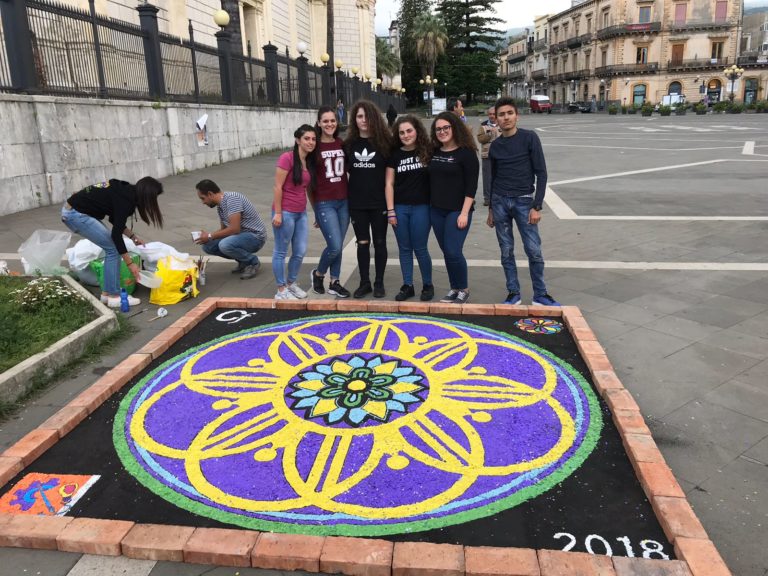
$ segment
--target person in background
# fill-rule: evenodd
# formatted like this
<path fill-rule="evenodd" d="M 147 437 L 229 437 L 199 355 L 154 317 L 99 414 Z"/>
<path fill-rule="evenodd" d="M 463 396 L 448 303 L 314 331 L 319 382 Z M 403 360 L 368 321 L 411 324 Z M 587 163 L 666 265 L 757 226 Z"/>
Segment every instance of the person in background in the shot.
<path fill-rule="evenodd" d="M 250 279 L 256 275 L 261 265 L 256 253 L 265 245 L 267 233 L 265 225 L 252 203 L 242 193 L 221 190 L 217 184 L 211 180 L 205 178 L 196 185 L 197 196 L 203 204 L 211 208 L 216 208 L 221 228 L 211 233 L 202 230 L 195 243 L 200 245 L 206 254 L 217 256 L 237 261 L 237 266 L 232 270 L 232 274 L 240 274 L 240 279 Z"/>
<path fill-rule="evenodd" d="M 386 239 L 388 222 L 384 189 L 386 161 L 392 147 L 391 133 L 385 123 L 381 112 L 375 104 L 365 99 L 355 103 L 350 111 L 351 117 L 345 147 L 347 158 L 349 210 L 357 244 L 357 257 L 361 284 L 353 293 L 354 298 L 362 298 L 372 292 L 375 298 L 385 297 L 384 276 L 388 256 Z M 372 288 L 370 280 L 370 245 L 372 241 L 374 246 L 375 279 Z"/>
<path fill-rule="evenodd" d="M 342 99 L 338 99 L 336 106 L 336 114 L 338 118 L 338 122 L 340 125 L 344 125 L 345 117 L 345 111 L 344 104 Z"/>
<path fill-rule="evenodd" d="M 462 122 L 467 122 L 464 110 L 462 101 L 458 98 L 449 98 L 447 104 L 447 110 L 451 112 L 461 119 Z"/>
<path fill-rule="evenodd" d="M 501 262 L 505 273 L 507 293 L 504 304 L 520 304 L 521 298 L 514 252 L 513 221 L 517 225 L 529 263 L 529 268 L 533 286 L 532 306 L 561 306 L 548 292 L 544 280 L 544 262 L 538 228 L 547 181 L 546 164 L 540 140 L 536 132 L 517 127 L 518 113 L 514 99 L 503 97 L 496 102 L 495 109 L 502 135 L 490 145 L 489 156 L 491 162 L 492 184 L 491 204 L 486 224 L 495 228 L 501 252 Z"/>
<path fill-rule="evenodd" d="M 442 111 L 431 124 L 431 139 L 435 148 L 428 166 L 430 184 L 431 224 L 444 257 L 450 283 L 450 290 L 441 302 L 462 304 L 468 301 L 469 295 L 467 263 L 463 253 L 463 246 L 470 227 L 480 168 L 473 136 L 456 114 Z"/>
<path fill-rule="evenodd" d="M 420 120 L 411 114 L 396 119 L 393 130 L 395 149 L 387 162 L 385 192 L 387 207 L 388 222 L 393 227 L 398 244 L 401 269 L 403 277 L 403 285 L 395 298 L 399 302 L 415 296 L 413 276 L 413 255 L 417 258 L 422 279 L 421 301 L 430 301 L 434 296 L 434 287 L 432 281 L 432 263 L 428 248 L 428 240 L 431 227 L 430 220 L 430 189 L 427 168 L 431 147 L 431 143 L 426 130 Z"/>
<path fill-rule="evenodd" d="M 307 247 L 309 229 L 306 208 L 308 195 L 313 193 L 316 180 L 314 153 L 316 146 L 316 133 L 312 126 L 304 124 L 294 132 L 295 143 L 292 151 L 284 153 L 278 158 L 273 192 L 272 223 L 275 240 L 272 265 L 277 287 L 275 299 L 282 300 L 303 299 L 308 295 L 296 282 Z M 285 263 L 289 244 L 291 245 L 291 256 L 288 264 L 286 278 Z"/>
<path fill-rule="evenodd" d="M 61 220 L 71 231 L 93 242 L 105 251 L 101 302 L 112 308 L 120 308 L 120 259 L 122 258 L 135 279 L 139 280 L 140 270 L 138 265 L 133 262 L 123 239 L 124 234 L 138 245 L 144 244 L 127 225 L 129 219 L 133 219 L 137 210 L 143 222 L 159 227 L 163 226 L 163 217 L 158 204 L 158 197 L 163 191 L 162 183 L 151 177 L 143 177 L 134 184 L 115 179 L 88 186 L 68 198 L 61 211 Z M 140 299 L 128 295 L 129 306 L 140 305 Z M 112 225 L 111 232 L 101 221 L 106 217 Z"/>
<path fill-rule="evenodd" d="M 324 278 L 326 273 L 330 268 L 330 282 L 327 292 L 340 298 L 349 298 L 350 292 L 340 284 L 343 244 L 349 225 L 349 216 L 346 160 L 342 142 L 338 135 L 338 122 L 333 109 L 329 105 L 318 109 L 316 128 L 318 140 L 315 152 L 316 176 L 316 186 L 309 195 L 314 210 L 316 222 L 326 240 L 326 246 L 321 255 L 317 268 L 311 271 L 311 286 L 314 293 L 325 294 Z"/>
<path fill-rule="evenodd" d="M 398 116 L 398 113 L 391 102 L 387 110 L 386 115 L 389 127 L 392 128 Z"/>
<path fill-rule="evenodd" d="M 488 119 L 482 122 L 479 127 L 477 134 L 477 139 L 481 146 L 482 171 L 483 189 L 483 200 L 484 206 L 489 206 L 490 202 L 491 179 L 490 162 L 488 155 L 490 144 L 502 133 L 496 121 L 495 107 L 489 107 L 487 110 Z"/>

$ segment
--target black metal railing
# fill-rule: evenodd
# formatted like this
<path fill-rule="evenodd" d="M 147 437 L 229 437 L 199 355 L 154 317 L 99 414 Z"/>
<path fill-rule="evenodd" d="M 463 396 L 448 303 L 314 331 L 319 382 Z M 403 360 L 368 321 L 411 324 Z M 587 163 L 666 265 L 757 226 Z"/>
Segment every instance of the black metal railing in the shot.
<path fill-rule="evenodd" d="M 546 69 L 539 69 L 537 70 L 533 70 L 531 74 L 531 78 L 534 80 L 544 79 L 547 78 L 548 74 Z"/>
<path fill-rule="evenodd" d="M 626 74 L 634 74 L 655 73 L 659 71 L 659 62 L 650 62 L 646 63 L 623 64 L 598 67 L 595 70 L 595 75 L 599 77 L 602 76 L 612 76 Z"/>
<path fill-rule="evenodd" d="M 0 0 L 0 91 L 107 98 L 120 98 L 255 105 L 275 105 L 305 108 L 315 108 L 323 104 L 334 105 L 339 97 L 348 104 L 360 98 L 369 98 L 385 110 L 392 103 L 398 111 L 403 112 L 405 102 L 399 93 L 372 90 L 371 86 L 341 72 L 332 73 L 328 66 L 314 67 L 302 56 L 296 59 L 277 54 L 277 48 L 269 43 L 264 48 L 264 60 L 253 58 L 249 42 L 246 55 L 233 48 L 229 32 L 222 30 L 216 34 L 217 47 L 196 43 L 190 20 L 188 39 L 159 33 L 156 7 L 142 2 L 137 8 L 140 25 L 104 17 L 95 13 L 95 0 L 88 0 L 88 9 L 82 10 L 60 4 L 52 0 Z"/>
<path fill-rule="evenodd" d="M 661 22 L 650 22 L 648 23 L 627 23 L 611 26 L 598 30 L 596 37 L 600 40 L 612 37 L 626 35 L 651 33 L 660 31 L 661 27 Z"/>
<path fill-rule="evenodd" d="M 718 20 L 709 20 L 687 21 L 682 22 L 670 21 L 668 25 L 668 30 L 677 32 L 699 30 L 718 30 L 727 28 L 733 26 L 737 26 L 739 22 L 732 22 L 727 19 L 722 19 Z"/>
<path fill-rule="evenodd" d="M 539 51 L 544 50 L 547 46 L 547 39 L 542 38 L 533 42 L 532 49 L 535 51 Z"/>
<path fill-rule="evenodd" d="M 667 64 L 667 70 L 672 71 L 683 71 L 714 68 L 720 68 L 730 64 L 731 63 L 729 58 L 711 58 L 709 59 L 670 60 Z"/>

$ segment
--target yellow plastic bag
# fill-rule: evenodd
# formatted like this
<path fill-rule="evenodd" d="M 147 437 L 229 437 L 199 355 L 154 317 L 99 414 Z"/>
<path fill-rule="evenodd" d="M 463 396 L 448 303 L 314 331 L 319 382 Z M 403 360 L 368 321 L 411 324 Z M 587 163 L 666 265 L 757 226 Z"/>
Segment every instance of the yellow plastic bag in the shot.
<path fill-rule="evenodd" d="M 150 289 L 150 303 L 164 306 L 178 303 L 186 299 L 196 297 L 200 293 L 197 288 L 198 270 L 193 259 L 182 260 L 173 256 L 166 256 L 157 262 L 156 276 L 162 280 L 162 284 L 157 288 Z"/>

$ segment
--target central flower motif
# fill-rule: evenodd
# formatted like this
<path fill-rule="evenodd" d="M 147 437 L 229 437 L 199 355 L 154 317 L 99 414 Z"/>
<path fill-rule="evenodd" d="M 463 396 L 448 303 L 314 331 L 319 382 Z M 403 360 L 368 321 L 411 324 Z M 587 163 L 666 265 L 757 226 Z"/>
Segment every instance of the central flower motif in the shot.
<path fill-rule="evenodd" d="M 370 420 L 387 423 L 394 413 L 407 414 L 409 405 L 424 401 L 417 394 L 426 388 L 420 383 L 424 378 L 412 367 L 407 366 L 399 359 L 383 359 L 379 354 L 368 359 L 362 356 L 354 355 L 346 359 L 338 357 L 324 363 L 315 364 L 312 368 L 298 374 L 289 385 L 288 397 L 295 401 L 290 407 L 294 410 L 303 410 L 304 419 L 322 418 L 329 425 L 343 422 L 356 428 Z"/>

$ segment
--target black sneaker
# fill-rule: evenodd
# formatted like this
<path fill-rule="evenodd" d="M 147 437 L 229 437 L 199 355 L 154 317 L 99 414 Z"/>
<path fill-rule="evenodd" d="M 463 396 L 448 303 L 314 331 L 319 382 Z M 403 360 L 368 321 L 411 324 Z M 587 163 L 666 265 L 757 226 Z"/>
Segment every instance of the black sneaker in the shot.
<path fill-rule="evenodd" d="M 351 295 L 349 291 L 344 287 L 340 284 L 339 280 L 333 280 L 329 286 L 328 292 L 330 295 L 334 295 L 340 298 L 347 298 Z"/>
<path fill-rule="evenodd" d="M 459 291 L 457 290 L 452 289 L 439 301 L 442 303 L 453 303 L 455 300 L 457 296 Z"/>
<path fill-rule="evenodd" d="M 246 263 L 238 261 L 237 266 L 233 269 L 231 271 L 232 274 L 239 274 L 243 273 L 247 265 Z"/>
<path fill-rule="evenodd" d="M 374 284 L 373 295 L 376 298 L 383 298 L 386 294 L 384 286 L 382 282 L 375 282 Z"/>
<path fill-rule="evenodd" d="M 513 305 L 517 305 L 521 303 L 521 297 L 519 293 L 510 292 L 507 296 L 503 303 L 504 304 Z"/>
<path fill-rule="evenodd" d="M 324 276 L 318 276 L 316 273 L 316 269 L 312 269 L 311 274 L 311 283 L 312 291 L 317 294 L 325 294 L 324 283 Z"/>
<path fill-rule="evenodd" d="M 359 299 L 363 298 L 368 294 L 372 292 L 372 287 L 370 281 L 366 281 L 361 283 L 359 287 L 354 291 L 353 296 L 354 298 Z"/>
<path fill-rule="evenodd" d="M 454 304 L 463 304 L 467 303 L 469 299 L 469 295 L 470 295 L 468 290 L 459 290 L 456 297 L 453 301 Z"/>
<path fill-rule="evenodd" d="M 433 285 L 424 285 L 420 297 L 420 301 L 431 301 L 434 297 L 435 290 Z"/>
<path fill-rule="evenodd" d="M 403 301 L 415 296 L 415 291 L 413 285 L 403 285 L 400 289 L 399 293 L 395 297 L 395 301 Z"/>

